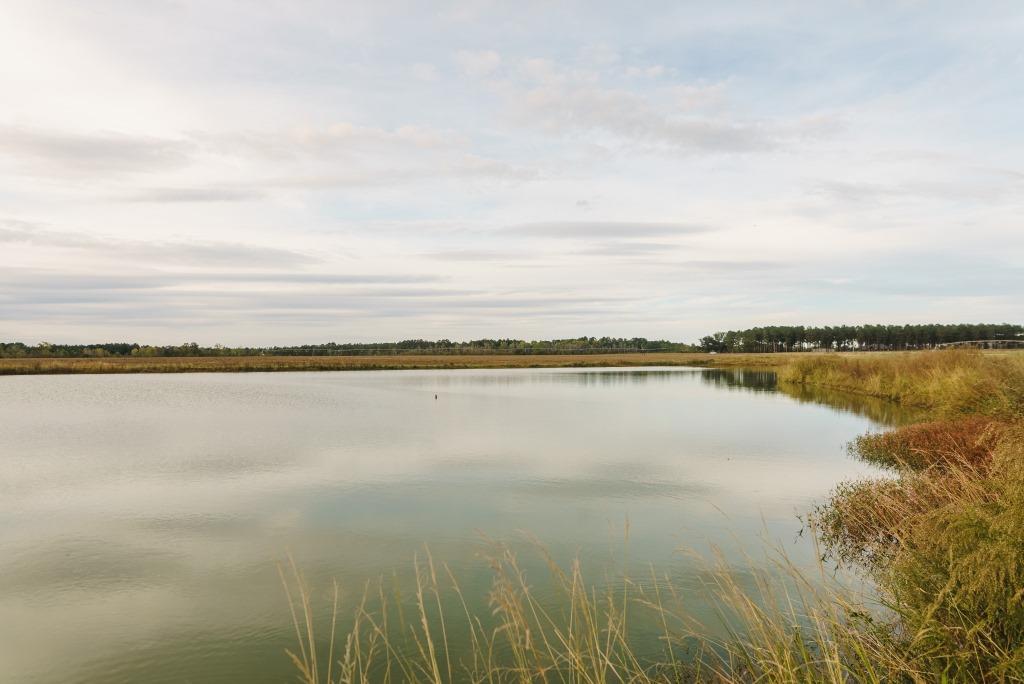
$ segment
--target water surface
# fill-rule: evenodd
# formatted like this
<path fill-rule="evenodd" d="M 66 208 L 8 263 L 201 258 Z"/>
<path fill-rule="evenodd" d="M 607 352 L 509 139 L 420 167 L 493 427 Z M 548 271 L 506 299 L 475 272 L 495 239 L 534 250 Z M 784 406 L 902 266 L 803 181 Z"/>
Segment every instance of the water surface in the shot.
<path fill-rule="evenodd" d="M 286 681 L 294 676 L 282 650 L 292 645 L 289 619 L 275 564 L 290 552 L 316 587 L 339 580 L 344 611 L 356 601 L 366 580 L 407 569 L 424 542 L 463 579 L 472 600 L 481 600 L 488 582 L 481 535 L 512 541 L 532 532 L 562 561 L 578 555 L 588 567 L 601 568 L 630 522 L 629 559 L 682 576 L 696 569 L 684 549 L 704 550 L 717 543 L 728 558 L 778 543 L 799 563 L 813 563 L 813 550 L 800 538 L 797 518 L 841 480 L 874 472 L 846 455 L 843 444 L 859 433 L 902 418 L 891 406 L 846 396 L 780 394 L 771 373 L 676 368 L 417 371 L 254 374 L 0 377 L 0 680 L 16 682 L 121 682 Z"/>

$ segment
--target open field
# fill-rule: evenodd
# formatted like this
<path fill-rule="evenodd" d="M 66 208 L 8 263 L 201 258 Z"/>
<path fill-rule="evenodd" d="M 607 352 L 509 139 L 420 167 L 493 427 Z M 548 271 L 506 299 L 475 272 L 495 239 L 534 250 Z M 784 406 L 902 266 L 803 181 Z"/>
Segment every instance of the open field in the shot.
<path fill-rule="evenodd" d="M 32 358 L 0 359 L 0 375 L 103 373 L 259 372 L 424 369 L 598 367 L 661 366 L 776 366 L 784 364 L 799 354 L 713 354 L 660 352 L 652 353 L 542 355 L 413 355 L 351 356 L 250 356 L 172 357 Z"/>

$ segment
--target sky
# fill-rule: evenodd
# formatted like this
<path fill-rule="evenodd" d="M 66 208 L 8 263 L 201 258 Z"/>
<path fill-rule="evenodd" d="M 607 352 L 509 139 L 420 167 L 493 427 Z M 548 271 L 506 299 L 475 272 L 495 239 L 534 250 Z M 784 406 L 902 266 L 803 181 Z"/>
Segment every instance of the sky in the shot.
<path fill-rule="evenodd" d="M 1018 2 L 399 2 L 0 0 L 0 340 L 259 345 L 428 338 L 636 336 L 689 342 L 713 331 L 769 324 L 1022 322 L 1024 309 L 1024 5 Z"/>

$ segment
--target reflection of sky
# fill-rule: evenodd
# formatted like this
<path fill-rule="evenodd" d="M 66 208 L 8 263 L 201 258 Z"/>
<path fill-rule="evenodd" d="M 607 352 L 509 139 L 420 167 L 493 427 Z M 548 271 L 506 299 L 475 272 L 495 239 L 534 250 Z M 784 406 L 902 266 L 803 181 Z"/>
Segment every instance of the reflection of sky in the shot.
<path fill-rule="evenodd" d="M 191 669 L 245 649 L 233 640 L 244 634 L 252 649 L 284 646 L 287 623 L 273 564 L 290 549 L 315 579 L 334 577 L 350 590 L 382 572 L 406 568 L 422 542 L 467 576 L 479 573 L 479 532 L 501 539 L 531 531 L 562 560 L 577 553 L 597 566 L 629 518 L 631 558 L 686 573 L 694 569 L 675 549 L 706 549 L 709 542 L 758 549 L 761 535 L 784 543 L 797 560 L 809 560 L 809 548 L 791 544 L 800 525 L 794 514 L 806 510 L 839 480 L 869 471 L 844 455 L 843 443 L 873 425 L 865 418 L 775 394 L 763 374 L 721 376 L 690 369 L 632 370 L 401 371 L 369 373 L 60 377 L 7 378 L 0 402 L 0 578 L 0 611 L 18 618 L 0 627 L 0 659 L 27 674 L 41 666 L 43 648 L 69 669 L 112 653 L 148 653 L 150 641 L 213 634 L 219 647 L 176 658 L 167 676 L 187 677 Z M 39 670 L 43 682 L 69 671 Z M 150 676 L 141 660 L 133 676 Z M 288 674 L 271 666 L 266 676 Z"/>

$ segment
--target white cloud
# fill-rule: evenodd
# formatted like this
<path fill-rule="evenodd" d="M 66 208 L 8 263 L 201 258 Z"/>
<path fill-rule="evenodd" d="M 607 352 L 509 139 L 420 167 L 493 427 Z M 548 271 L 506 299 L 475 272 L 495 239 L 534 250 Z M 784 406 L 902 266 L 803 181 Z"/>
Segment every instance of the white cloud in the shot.
<path fill-rule="evenodd" d="M 6 126 L 0 128 L 0 165 L 12 167 L 15 172 L 40 172 L 57 175 L 80 174 L 130 173 L 160 171 L 186 164 L 195 150 L 188 140 L 131 135 L 105 131 L 80 132 L 76 131 L 44 130 L 26 127 Z"/>
<path fill-rule="evenodd" d="M 502 61 L 500 55 L 492 50 L 473 51 L 461 50 L 455 54 L 455 61 L 464 74 L 472 78 L 479 78 L 490 75 L 500 66 Z"/>

